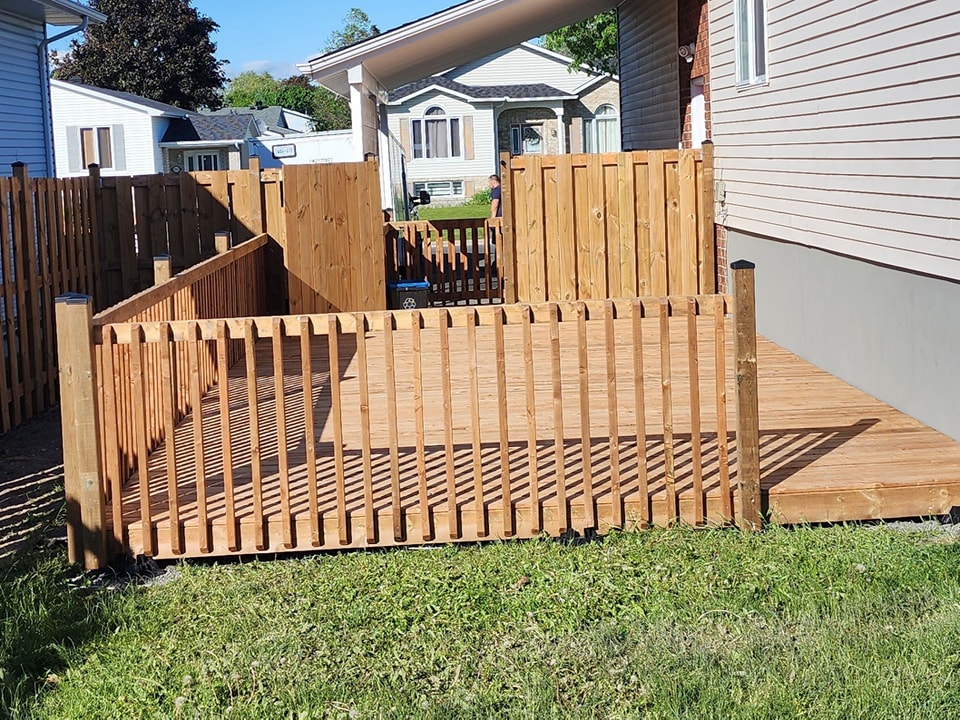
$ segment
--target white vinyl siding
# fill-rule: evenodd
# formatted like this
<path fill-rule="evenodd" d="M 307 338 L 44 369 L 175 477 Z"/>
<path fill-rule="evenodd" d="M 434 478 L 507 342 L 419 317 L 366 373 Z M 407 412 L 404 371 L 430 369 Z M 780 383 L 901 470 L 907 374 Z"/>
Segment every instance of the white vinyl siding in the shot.
<path fill-rule="evenodd" d="M 444 73 L 445 77 L 467 85 L 490 86 L 523 83 L 542 83 L 570 94 L 596 76 L 580 71 L 570 72 L 566 63 L 559 59 L 545 55 L 541 52 L 524 46 L 516 46 Z"/>
<path fill-rule="evenodd" d="M 152 174 L 162 172 L 163 168 L 157 145 L 170 120 L 151 117 L 146 110 L 140 110 L 111 101 L 104 96 L 94 96 L 69 87 L 69 83 L 53 81 L 51 85 L 52 108 L 57 171 L 58 176 L 64 177 L 84 175 L 87 171 L 82 166 L 82 155 L 79 151 L 79 129 L 109 127 L 112 133 L 113 167 L 101 169 L 104 176 Z"/>
<path fill-rule="evenodd" d="M 960 49 L 956 35 L 960 11 L 954 0 L 929 0 L 905 4 L 896 0 L 835 0 L 802 8 L 787 0 L 767 0 L 769 85 L 738 89 L 735 67 L 734 2 L 711 4 L 712 114 L 718 178 L 724 182 L 725 198 L 720 220 L 729 228 L 797 243 L 906 269 L 960 281 Z"/>
<path fill-rule="evenodd" d="M 413 98 L 411 102 L 389 107 L 388 124 L 391 133 L 398 138 L 402 138 L 401 119 L 410 124 L 410 151 L 407 157 L 407 174 L 409 182 L 484 177 L 495 171 L 497 164 L 495 133 L 492 108 L 489 103 L 471 104 L 439 92 L 432 92 Z M 414 159 L 412 149 L 412 121 L 423 119 L 425 112 L 432 107 L 442 107 L 447 117 L 463 118 L 461 133 L 469 132 L 466 117 L 472 117 L 473 146 L 473 159 L 467 159 L 469 143 L 466 137 L 462 138 L 462 157 L 441 159 Z"/>
<path fill-rule="evenodd" d="M 0 12 L 0 175 L 7 176 L 11 174 L 11 164 L 19 161 L 27 164 L 30 174 L 38 177 L 52 175 L 52 168 L 47 168 L 47 126 L 49 121 L 44 112 L 43 94 L 46 90 L 43 79 L 46 68 L 41 68 L 37 49 L 45 37 L 43 23 Z"/>
<path fill-rule="evenodd" d="M 619 9 L 622 138 L 624 150 L 676 149 L 680 142 L 680 115 L 679 110 L 677 2 L 649 2 L 645 0 L 627 0 Z"/>

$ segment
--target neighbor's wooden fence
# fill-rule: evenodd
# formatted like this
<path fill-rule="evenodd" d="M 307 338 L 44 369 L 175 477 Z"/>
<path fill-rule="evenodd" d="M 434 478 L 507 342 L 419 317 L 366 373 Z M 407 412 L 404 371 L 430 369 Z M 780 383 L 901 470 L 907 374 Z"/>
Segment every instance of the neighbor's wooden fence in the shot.
<path fill-rule="evenodd" d="M 716 287 L 712 145 L 706 143 L 703 150 L 655 151 L 612 154 L 502 157 L 505 249 L 506 301 L 534 302 L 619 297 L 712 293 Z"/>
<path fill-rule="evenodd" d="M 261 235 L 232 249 L 222 244 L 218 255 L 170 278 L 172 263 L 169 255 L 156 259 L 157 285 L 94 317 L 91 297 L 78 295 L 58 297 L 57 312 L 58 340 L 61 354 L 61 379 L 65 391 L 62 402 L 65 463 L 67 467 L 66 492 L 68 503 L 69 549 L 72 562 L 86 556 L 88 567 L 94 554 L 101 558 L 106 507 L 108 502 L 112 519 L 121 517 L 123 487 L 131 476 L 145 467 L 145 460 L 165 439 L 172 436 L 176 425 L 200 403 L 203 396 L 243 354 L 243 343 L 222 340 L 203 347 L 196 340 L 197 322 L 211 318 L 259 315 L 269 311 L 268 276 L 269 236 Z M 78 482 L 70 466 L 92 456 L 100 458 L 97 474 Z M 80 398 L 72 389 L 79 379 L 74 372 L 79 366 L 95 383 Z M 124 547 L 121 522 L 113 524 L 112 547 Z M 150 515 L 149 483 L 144 483 L 141 499 L 145 514 Z M 170 341 L 162 344 L 144 335 L 151 328 Z M 210 438 L 196 437 L 195 451 L 201 455 Z"/>
<path fill-rule="evenodd" d="M 503 302 L 503 285 L 500 273 L 502 265 L 496 261 L 501 244 L 501 219 L 468 219 L 462 220 L 400 222 L 389 223 L 384 226 L 387 255 L 387 279 L 425 280 L 430 283 L 430 297 L 433 302 L 450 305 Z"/>
<path fill-rule="evenodd" d="M 360 163 L 289 165 L 283 169 L 285 236 L 282 240 L 287 276 L 290 312 L 295 313 L 370 311 L 386 309 L 386 288 L 379 167 L 376 160 Z"/>
<path fill-rule="evenodd" d="M 109 307 L 153 285 L 153 257 L 170 254 L 176 273 L 214 255 L 214 234 L 221 231 L 230 231 L 234 246 L 267 232 L 282 245 L 285 228 L 282 213 L 281 174 L 279 170 L 260 171 L 258 158 L 251 158 L 251 168 L 246 170 L 100 178 L 96 168 L 92 170 L 98 210 L 103 260 L 103 296 L 99 298 L 98 307 Z"/>
<path fill-rule="evenodd" d="M 727 360 L 729 298 L 720 295 L 435 309 L 425 311 L 132 322 L 98 324 L 92 332 L 95 352 L 86 329 L 64 339 L 64 395 L 75 417 L 96 416 L 97 379 L 106 358 L 129 352 L 128 382 L 137 402 L 125 405 L 100 394 L 104 417 L 77 430 L 77 446 L 100 448 L 99 432 L 107 431 L 102 461 L 96 452 L 78 453 L 66 479 L 68 499 L 79 508 L 71 547 L 92 568 L 105 562 L 107 534 L 121 548 L 163 557 L 496 539 L 686 521 L 697 525 L 736 517 L 749 528 L 759 519 L 755 336 L 752 324 L 752 271 L 743 267 L 734 302 L 734 364 Z M 111 426 L 127 426 L 139 460 L 150 450 L 150 412 L 160 419 L 166 440 L 164 457 L 138 463 L 138 489 L 121 499 L 123 472 Z M 185 344 L 189 358 L 218 357 L 216 387 L 204 401 L 202 377 L 189 360 L 191 412 L 176 429 L 177 351 Z M 727 391 L 737 382 L 736 453 L 739 463 L 734 489 L 729 464 Z M 223 361 L 232 344 L 243 344 L 243 360 L 229 373 Z M 110 476 L 110 487 L 79 480 Z M 161 387 L 151 410 L 147 387 Z M 107 496 L 114 497 L 108 524 L 104 507 Z"/>
<path fill-rule="evenodd" d="M 72 179 L 30 178 L 26 165 L 15 164 L 13 178 L 0 178 L 0 434 L 30 419 L 56 402 L 58 392 L 55 335 L 53 322 L 55 297 L 67 292 L 97 293 L 99 280 L 99 246 L 95 240 L 97 227 L 93 192 L 86 178 Z"/>

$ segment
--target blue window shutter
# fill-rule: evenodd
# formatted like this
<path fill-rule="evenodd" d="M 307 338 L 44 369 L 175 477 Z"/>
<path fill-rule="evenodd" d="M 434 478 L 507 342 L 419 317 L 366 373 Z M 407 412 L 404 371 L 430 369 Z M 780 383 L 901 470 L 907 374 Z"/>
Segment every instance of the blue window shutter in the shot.
<path fill-rule="evenodd" d="M 114 170 L 119 171 L 126 171 L 127 167 L 125 153 L 125 146 L 124 125 L 113 125 L 111 129 L 111 133 L 113 140 L 114 162 Z"/>

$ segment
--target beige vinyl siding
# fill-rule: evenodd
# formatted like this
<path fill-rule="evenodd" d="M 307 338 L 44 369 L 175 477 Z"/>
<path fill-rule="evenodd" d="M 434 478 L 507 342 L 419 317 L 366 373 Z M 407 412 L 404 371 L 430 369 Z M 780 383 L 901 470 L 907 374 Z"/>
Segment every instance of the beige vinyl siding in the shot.
<path fill-rule="evenodd" d="M 0 12 L 0 175 L 10 176 L 11 164 L 18 161 L 28 164 L 31 175 L 44 176 L 52 174 L 52 168 L 48 168 L 46 155 L 47 135 L 45 128 L 48 122 L 44 112 L 43 95 L 46 91 L 37 49 L 44 38 L 43 23 Z"/>
<path fill-rule="evenodd" d="M 518 46 L 497 53 L 447 72 L 444 76 L 463 84 L 485 86 L 533 83 L 542 83 L 570 94 L 596 76 L 580 71 L 570 72 L 566 63 L 530 48 Z"/>
<path fill-rule="evenodd" d="M 768 84 L 737 89 L 734 84 L 733 1 L 727 0 L 710 4 L 713 123 L 718 179 L 724 183 L 725 198 L 720 219 L 729 228 L 801 244 L 960 281 L 960 7 L 955 0 L 833 0 L 816 4 L 768 0 Z"/>
<path fill-rule="evenodd" d="M 680 122 L 678 76 L 677 2 L 650 2 L 646 0 L 626 0 L 619 10 L 620 44 L 621 109 L 624 150 L 667 149 L 678 148 L 680 141 Z"/>
<path fill-rule="evenodd" d="M 153 118 L 146 112 L 99 97 L 95 97 L 69 87 L 69 83 L 62 83 L 54 81 L 51 85 L 52 108 L 57 171 L 60 177 L 84 175 L 86 170 L 70 171 L 68 131 L 80 127 L 123 127 L 123 162 L 115 155 L 115 168 L 102 170 L 102 175 L 132 175 L 157 173 L 163 171 L 156 143 L 156 130 Z M 116 132 L 113 145 L 117 143 Z"/>
<path fill-rule="evenodd" d="M 421 119 L 429 108 L 437 106 L 444 109 L 448 117 L 473 117 L 473 138 L 474 160 L 466 160 L 466 142 L 461 146 L 464 157 L 453 159 L 414 159 L 411 152 L 407 159 L 408 182 L 432 180 L 451 180 L 484 177 L 496 170 L 495 135 L 492 109 L 489 103 L 471 104 L 439 92 L 432 92 L 415 97 L 408 103 L 390 107 L 388 114 L 388 124 L 390 131 L 397 139 L 401 139 L 400 120 L 404 119 L 409 122 L 416 119 Z M 461 128 L 465 130 L 468 123 L 461 123 Z"/>

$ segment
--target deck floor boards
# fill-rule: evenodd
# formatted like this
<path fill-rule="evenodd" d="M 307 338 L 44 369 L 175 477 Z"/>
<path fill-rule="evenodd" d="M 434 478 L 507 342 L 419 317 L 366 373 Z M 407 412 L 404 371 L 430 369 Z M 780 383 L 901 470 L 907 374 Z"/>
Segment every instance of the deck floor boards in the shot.
<path fill-rule="evenodd" d="M 419 501 L 410 334 L 395 332 L 399 446 L 401 535 L 395 536 L 382 335 L 367 333 L 375 533 L 369 538 L 365 526 L 359 375 L 355 338 L 339 336 L 348 528 L 346 544 L 339 539 L 331 412 L 329 356 L 325 337 L 312 338 L 312 397 L 316 425 L 319 537 L 312 540 L 304 429 L 304 397 L 298 337 L 283 342 L 283 383 L 294 543 L 282 545 L 280 462 L 276 425 L 277 410 L 271 341 L 257 343 L 259 445 L 263 471 L 264 545 L 255 546 L 250 429 L 244 361 L 230 369 L 230 423 L 239 547 L 227 548 L 218 387 L 205 395 L 201 413 L 204 442 L 204 479 L 213 555 L 450 541 L 439 346 L 434 335 L 424 334 L 423 372 L 428 512 L 424 516 Z M 762 338 L 758 342 L 762 484 L 766 508 L 777 522 L 810 522 L 935 515 L 960 505 L 960 445 Z M 557 506 L 553 395 L 547 325 L 533 325 L 538 505 L 531 508 L 524 367 L 519 326 L 506 326 L 510 490 L 512 512 L 503 514 L 497 392 L 493 357 L 478 357 L 484 518 L 490 534 L 482 535 L 475 495 L 466 329 L 450 328 L 455 488 L 460 540 L 470 541 L 559 531 L 568 511 L 573 529 L 584 529 L 584 465 L 589 462 L 598 530 L 611 527 L 612 506 L 606 353 L 602 323 L 588 323 L 591 443 L 583 452 L 575 323 L 561 324 L 564 448 L 567 509 Z M 655 322 L 644 324 L 643 341 L 646 453 L 638 453 L 630 320 L 615 321 L 621 495 L 628 528 L 650 516 L 657 525 L 667 521 L 659 339 Z M 682 520 L 694 523 L 689 369 L 685 318 L 670 320 L 676 483 Z M 714 367 L 712 319 L 698 319 L 704 496 L 708 520 L 722 522 Z M 187 556 L 200 556 L 193 444 L 194 414 L 179 422 L 175 437 L 181 528 Z M 165 444 L 149 460 L 151 512 L 158 557 L 172 557 L 165 471 Z M 144 546 L 139 507 L 139 479 L 136 475 L 124 488 L 123 521 L 133 553 Z M 735 484 L 734 390 L 731 379 L 725 384 L 731 483 Z M 477 329 L 479 347 L 493 347 L 491 327 Z M 727 322 L 726 368 L 732 368 L 732 329 Z M 649 475 L 649 493 L 640 496 L 640 463 Z"/>

